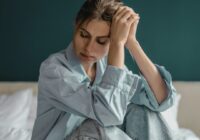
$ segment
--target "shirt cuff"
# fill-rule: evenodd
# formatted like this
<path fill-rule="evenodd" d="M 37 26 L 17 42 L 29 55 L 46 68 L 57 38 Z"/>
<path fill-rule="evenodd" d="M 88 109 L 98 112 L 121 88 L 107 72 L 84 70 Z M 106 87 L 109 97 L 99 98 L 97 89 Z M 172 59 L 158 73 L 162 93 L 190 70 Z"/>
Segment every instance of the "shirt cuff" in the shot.
<path fill-rule="evenodd" d="M 124 91 L 129 92 L 134 88 L 136 89 L 137 88 L 137 84 L 139 80 L 139 76 L 132 74 L 129 73 L 123 69 L 121 69 L 117 67 L 110 65 L 108 65 L 102 78 L 102 82 L 106 83 L 106 84 L 114 86 L 123 90 Z"/>
<path fill-rule="evenodd" d="M 166 70 L 164 66 L 160 66 L 156 64 L 155 65 L 164 81 L 167 87 L 168 93 L 168 95 L 166 99 L 161 103 L 160 104 L 158 103 L 156 98 L 153 92 L 148 84 L 148 83 L 142 74 L 141 75 L 141 79 L 145 89 L 150 102 L 152 106 L 152 108 L 151 109 L 155 111 L 163 111 L 171 107 L 174 103 L 175 98 L 176 94 L 176 91 L 172 84 L 172 78 L 170 73 Z"/>

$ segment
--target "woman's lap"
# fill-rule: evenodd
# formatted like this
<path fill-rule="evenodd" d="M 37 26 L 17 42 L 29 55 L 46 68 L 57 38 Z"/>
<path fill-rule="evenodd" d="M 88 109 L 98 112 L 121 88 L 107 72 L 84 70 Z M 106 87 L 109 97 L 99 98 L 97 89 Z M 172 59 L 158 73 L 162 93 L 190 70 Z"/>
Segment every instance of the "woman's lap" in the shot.
<path fill-rule="evenodd" d="M 130 137 L 134 140 L 173 140 L 172 134 L 164 119 L 162 117 L 159 112 L 154 112 L 147 108 L 148 107 L 133 104 L 129 104 L 127 110 L 127 112 L 125 116 L 123 124 L 119 126 L 118 127 L 122 130 Z M 88 119 L 82 123 L 80 127 L 75 130 L 71 135 L 66 138 L 66 140 L 106 140 L 106 138 L 104 128 L 99 125 L 96 121 L 89 119 Z"/>

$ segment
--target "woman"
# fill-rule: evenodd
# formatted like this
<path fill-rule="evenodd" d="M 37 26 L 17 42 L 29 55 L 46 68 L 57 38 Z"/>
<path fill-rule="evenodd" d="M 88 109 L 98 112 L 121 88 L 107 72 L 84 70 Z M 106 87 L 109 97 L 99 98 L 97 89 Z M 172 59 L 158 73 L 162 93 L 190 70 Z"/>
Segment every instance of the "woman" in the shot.
<path fill-rule="evenodd" d="M 153 64 L 141 48 L 136 38 L 136 33 L 137 27 L 140 17 L 133 10 L 117 0 L 86 0 L 77 15 L 73 39 L 67 49 L 52 55 L 41 64 L 39 80 L 38 108 L 37 115 L 33 131 L 32 140 L 76 140 L 80 139 L 123 140 L 139 139 L 140 140 L 170 140 L 172 137 L 170 132 L 159 113 L 160 111 L 164 111 L 172 105 L 175 94 L 170 75 L 163 67 Z M 142 74 L 140 76 L 132 73 L 124 64 L 124 52 L 127 48 L 135 60 Z"/>

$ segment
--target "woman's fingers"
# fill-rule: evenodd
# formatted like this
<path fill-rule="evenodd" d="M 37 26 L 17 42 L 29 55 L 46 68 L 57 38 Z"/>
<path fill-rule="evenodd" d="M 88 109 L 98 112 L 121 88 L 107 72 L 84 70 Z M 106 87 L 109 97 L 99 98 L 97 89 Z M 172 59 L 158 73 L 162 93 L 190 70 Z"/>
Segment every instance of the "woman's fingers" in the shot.
<path fill-rule="evenodd" d="M 131 11 L 129 8 L 125 7 L 122 8 L 124 9 L 120 11 L 117 16 L 120 18 L 118 19 L 120 19 L 124 17 L 125 14 L 126 16 L 129 12 L 130 15 Z"/>
<path fill-rule="evenodd" d="M 132 20 L 136 21 L 140 19 L 139 14 L 134 14 L 136 15 L 131 15 L 128 20 L 130 19 L 134 19 Z"/>
<path fill-rule="evenodd" d="M 139 15 L 133 11 L 133 9 L 126 6 L 123 6 L 118 9 L 113 18 L 111 29 L 111 40 L 115 42 L 117 42 L 121 44 L 125 44 L 127 41 L 128 37 L 130 37 L 130 32 L 132 31 L 133 33 L 135 25 L 134 27 L 133 25 L 136 24 L 136 21 L 139 20 Z"/>
<path fill-rule="evenodd" d="M 116 13 L 114 17 L 114 21 L 116 22 L 121 21 L 125 22 L 128 21 L 134 21 L 132 20 L 128 20 L 132 18 L 136 20 L 139 19 L 139 15 L 134 12 L 132 8 L 125 6 L 123 6 L 119 8 Z"/>
<path fill-rule="evenodd" d="M 133 16 L 135 17 L 132 16 L 128 18 L 127 22 L 131 24 L 135 24 L 134 23 L 139 21 L 140 17 L 138 16 Z"/>
<path fill-rule="evenodd" d="M 124 11 L 122 10 L 125 10 L 125 8 L 126 7 L 122 6 L 121 7 L 120 6 L 114 16 L 115 17 L 119 17 L 120 13 Z"/>

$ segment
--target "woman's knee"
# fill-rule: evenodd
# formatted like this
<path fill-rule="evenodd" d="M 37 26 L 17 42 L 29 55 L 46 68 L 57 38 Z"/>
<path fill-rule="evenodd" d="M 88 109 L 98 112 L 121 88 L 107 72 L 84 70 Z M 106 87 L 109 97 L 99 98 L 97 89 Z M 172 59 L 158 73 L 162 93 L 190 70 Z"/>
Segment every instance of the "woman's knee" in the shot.
<path fill-rule="evenodd" d="M 105 138 L 105 133 L 103 127 L 99 125 L 96 121 L 91 119 L 89 119 L 85 120 L 74 132 L 73 131 L 71 135 L 66 138 L 66 140 L 86 140 L 90 139 L 91 140 L 104 140 Z"/>
<path fill-rule="evenodd" d="M 146 107 L 142 105 L 130 104 L 129 104 L 126 115 L 124 121 L 125 124 L 123 124 L 124 128 L 124 130 L 132 139 L 147 140 L 145 139 L 163 140 L 171 140 L 172 138 L 171 132 L 170 131 L 164 120 L 160 114 L 161 113 L 153 111 Z"/>

